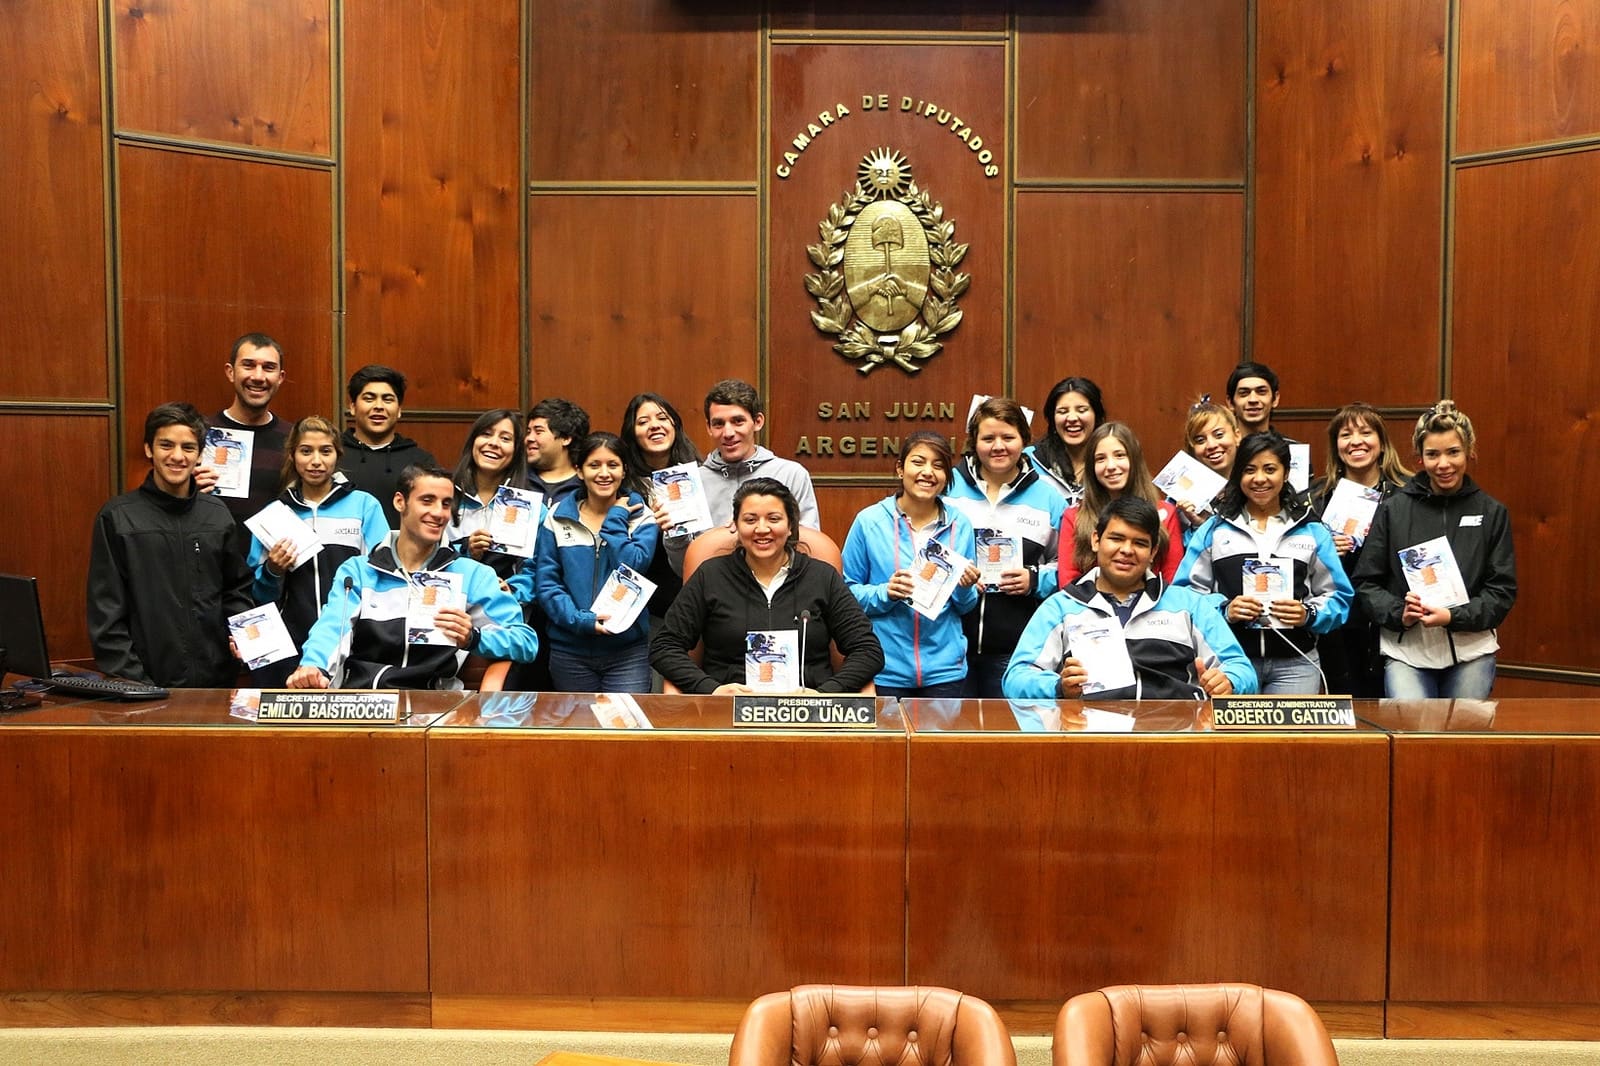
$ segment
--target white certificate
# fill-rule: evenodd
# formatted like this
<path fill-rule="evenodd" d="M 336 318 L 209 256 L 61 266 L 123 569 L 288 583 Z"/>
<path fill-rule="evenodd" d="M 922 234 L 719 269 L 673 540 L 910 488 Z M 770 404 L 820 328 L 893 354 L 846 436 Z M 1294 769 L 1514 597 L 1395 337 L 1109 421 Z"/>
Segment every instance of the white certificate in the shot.
<path fill-rule="evenodd" d="M 608 577 L 591 606 L 591 611 L 602 618 L 601 624 L 606 631 L 613 633 L 624 633 L 635 621 L 657 588 L 656 584 L 626 565 L 619 565 Z"/>
<path fill-rule="evenodd" d="M 1023 568 L 1023 561 L 1021 537 L 1006 530 L 990 528 L 975 529 L 976 539 L 976 564 L 980 572 L 979 582 L 986 591 L 999 591 L 1002 572 Z"/>
<path fill-rule="evenodd" d="M 745 661 L 746 686 L 758 693 L 787 693 L 797 691 L 801 686 L 801 659 L 798 630 L 752 631 L 747 634 L 747 649 Z"/>
<path fill-rule="evenodd" d="M 1401 550 L 1398 554 L 1409 590 L 1418 594 L 1423 604 L 1430 607 L 1451 608 L 1468 603 L 1470 598 L 1453 552 L 1446 538 L 1441 536 Z"/>
<path fill-rule="evenodd" d="M 313 528 L 281 500 L 275 500 L 245 522 L 247 529 L 268 550 L 281 541 L 289 540 L 295 552 L 295 559 L 290 569 L 297 569 L 317 554 L 323 545 L 321 540 Z"/>
<path fill-rule="evenodd" d="M 1227 479 L 1186 452 L 1179 451 L 1154 478 L 1154 482 L 1174 503 L 1191 505 L 1197 512 L 1209 511 L 1212 502 L 1227 484 Z"/>
<path fill-rule="evenodd" d="M 653 729 L 652 724 L 631 694 L 627 693 L 601 693 L 590 705 L 592 711 L 601 727 L 607 729 Z"/>
<path fill-rule="evenodd" d="M 1259 603 L 1263 611 L 1253 624 L 1257 628 L 1284 628 L 1270 612 L 1270 606 L 1275 600 L 1291 599 L 1292 559 L 1274 558 L 1253 558 L 1244 560 L 1242 568 L 1243 586 L 1242 595 Z"/>
<path fill-rule="evenodd" d="M 298 649 L 286 628 L 276 604 L 267 604 L 227 617 L 228 627 L 239 657 L 248 669 L 252 670 L 298 655 Z"/>
<path fill-rule="evenodd" d="M 411 575 L 406 618 L 407 643 L 449 646 L 456 646 L 456 642 L 437 629 L 434 618 L 439 610 L 447 608 L 466 609 L 463 575 L 442 571 L 420 571 Z"/>
<path fill-rule="evenodd" d="M 1303 492 L 1309 487 L 1311 463 L 1311 449 L 1308 443 L 1292 442 L 1288 444 L 1290 456 L 1290 467 L 1288 473 L 1288 481 L 1295 490 Z"/>
<path fill-rule="evenodd" d="M 1333 533 L 1351 536 L 1358 545 L 1366 539 L 1376 510 L 1382 499 L 1381 491 L 1376 487 L 1368 487 L 1347 478 L 1341 478 L 1330 495 L 1323 512 L 1325 523 Z"/>
<path fill-rule="evenodd" d="M 1123 628 L 1116 619 L 1083 614 L 1067 621 L 1068 652 L 1085 670 L 1087 677 L 1083 687 L 1083 695 L 1131 687 L 1136 683 L 1133 665 L 1127 647 Z"/>
<path fill-rule="evenodd" d="M 524 558 L 531 557 L 535 549 L 543 499 L 542 493 L 500 485 L 487 511 L 486 526 L 491 538 L 491 550 Z"/>
<path fill-rule="evenodd" d="M 213 426 L 207 428 L 200 464 L 210 467 L 218 476 L 213 491 L 216 495 L 233 498 L 245 498 L 249 495 L 254 443 L 254 432 L 247 430 Z"/>
<path fill-rule="evenodd" d="M 713 527 L 713 521 L 703 487 L 699 464 L 685 463 L 665 468 L 652 473 L 653 501 L 667 511 L 672 523 L 662 534 L 668 536 L 695 535 Z"/>
<path fill-rule="evenodd" d="M 936 540 L 930 539 L 912 560 L 911 572 L 913 581 L 912 607 L 919 613 L 931 619 L 936 618 L 958 585 L 960 577 L 970 563 L 965 558 L 945 547 Z"/>

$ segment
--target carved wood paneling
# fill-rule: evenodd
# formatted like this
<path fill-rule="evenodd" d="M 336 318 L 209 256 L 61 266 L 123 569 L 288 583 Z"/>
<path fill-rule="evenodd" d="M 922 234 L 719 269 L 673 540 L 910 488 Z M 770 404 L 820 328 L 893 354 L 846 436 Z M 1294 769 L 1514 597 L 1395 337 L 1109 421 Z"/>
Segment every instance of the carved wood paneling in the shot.
<path fill-rule="evenodd" d="M 8 398 L 107 399 L 104 162 L 97 5 L 89 0 L 28 0 L 0 5 L 0 134 L 9 188 L 0 199 L 0 232 L 6 235 L 7 253 L 0 257 L 0 334 L 6 338 L 5 374 L 0 375 L 0 394 Z"/>
<path fill-rule="evenodd" d="M 347 310 L 346 365 L 350 370 L 370 362 L 395 366 L 410 377 L 413 406 L 476 411 L 517 402 L 521 356 L 520 279 L 520 0 L 416 4 L 386 1 L 346 7 L 345 264 Z M 542 131 L 538 110 L 529 121 Z"/>
<path fill-rule="evenodd" d="M 1592 136 L 1600 132 L 1600 4 L 1594 0 L 1526 0 L 1513 6 L 1491 0 L 1462 0 L 1458 4 L 1459 40 L 1456 151 L 1470 153 L 1557 139 Z"/>
<path fill-rule="evenodd" d="M 1389 405 L 1432 402 L 1438 374 L 1440 320 L 1446 25 L 1447 0 L 1371 0 L 1335 5 L 1308 5 L 1290 0 L 1261 0 L 1258 9 L 1254 234 L 1254 357 L 1297 380 L 1297 405 L 1338 406 L 1354 389 Z"/>
<path fill-rule="evenodd" d="M 1020 14 L 1017 25 L 1017 162 L 1019 178 L 1149 178 L 1242 179 L 1245 167 L 1245 132 L 1247 3 L 1243 0 L 1217 0 L 1180 4 L 1156 0 L 1112 3 L 1058 5 L 1066 11 Z"/>
<path fill-rule="evenodd" d="M 1187 409 L 1200 393 L 1222 394 L 1228 373 L 1238 361 L 1242 312 L 1243 196 L 1229 192 L 1031 192 L 1017 197 L 1016 308 L 1016 382 L 1020 400 L 1036 411 L 1035 434 L 1047 431 L 1042 405 L 1052 384 L 1066 376 L 1088 376 L 1103 389 L 1108 417 L 1128 422 L 1137 432 L 1155 469 L 1180 446 Z"/>
<path fill-rule="evenodd" d="M 533 26 L 530 161 L 534 181 L 753 181 L 756 177 L 758 138 L 759 13 L 750 5 L 689 5 L 662 0 L 616 0 L 603 4 L 572 3 L 567 0 L 534 0 L 530 5 Z"/>
<path fill-rule="evenodd" d="M 326 411 L 332 374 L 332 175 L 321 170 L 212 157 L 126 145 L 119 148 L 123 345 L 123 407 L 128 479 L 143 477 L 142 426 L 146 411 L 167 400 L 188 400 L 208 415 L 230 404 L 233 394 L 224 374 L 232 342 L 244 332 L 263 331 L 284 345 L 287 379 L 272 407 L 286 418 Z"/>

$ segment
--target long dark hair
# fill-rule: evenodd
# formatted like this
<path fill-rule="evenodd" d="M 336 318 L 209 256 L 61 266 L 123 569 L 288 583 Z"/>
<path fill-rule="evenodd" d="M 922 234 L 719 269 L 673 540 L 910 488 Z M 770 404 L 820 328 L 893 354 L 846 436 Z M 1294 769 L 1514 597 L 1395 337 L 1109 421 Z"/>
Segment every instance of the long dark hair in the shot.
<path fill-rule="evenodd" d="M 1070 376 L 1057 382 L 1049 392 L 1044 405 L 1045 431 L 1035 446 L 1035 455 L 1050 472 L 1068 484 L 1077 484 L 1071 456 L 1055 428 L 1055 409 L 1061 398 L 1070 393 L 1079 393 L 1088 402 L 1093 412 L 1096 429 L 1105 423 L 1107 416 L 1100 387 L 1093 381 L 1085 377 Z"/>
<path fill-rule="evenodd" d="M 477 466 L 473 453 L 473 445 L 477 438 L 502 421 L 511 421 L 513 429 L 512 457 L 502 476 L 502 483 L 514 488 L 527 488 L 524 422 L 520 414 L 513 409 L 491 409 L 480 415 L 473 423 L 467 433 L 452 479 L 459 495 L 477 496 Z M 459 524 L 463 510 L 458 506 L 453 511 L 452 524 Z"/>
<path fill-rule="evenodd" d="M 1122 496 L 1143 499 L 1158 508 L 1164 498 L 1153 481 L 1138 437 L 1125 422 L 1111 421 L 1097 426 L 1089 438 L 1082 498 L 1078 506 L 1073 533 L 1074 560 L 1080 569 L 1086 571 L 1096 563 L 1091 538 L 1097 531 L 1101 514 L 1114 498 L 1094 474 L 1095 456 L 1101 443 L 1111 438 L 1122 445 L 1128 456 L 1129 470 Z M 1159 529 L 1153 545 L 1155 560 L 1164 560 L 1167 548 L 1165 529 Z"/>
<path fill-rule="evenodd" d="M 949 439 L 939 432 L 930 430 L 919 430 L 912 433 L 904 439 L 899 457 L 895 463 L 896 471 L 904 470 L 904 459 L 917 447 L 925 447 L 933 452 L 937 463 L 946 475 L 946 484 L 940 495 L 949 491 L 950 481 L 954 474 L 955 457 Z M 904 494 L 903 477 L 901 483 L 896 487 L 895 496 L 898 497 Z"/>
<path fill-rule="evenodd" d="M 1277 431 L 1270 431 L 1248 434 L 1239 444 L 1234 465 L 1227 484 L 1218 498 L 1218 513 L 1230 517 L 1237 517 L 1245 511 L 1247 498 L 1242 488 L 1243 471 L 1248 463 L 1261 453 L 1270 451 L 1282 463 L 1284 478 L 1279 500 L 1280 510 L 1291 511 L 1299 493 L 1288 480 L 1290 453 L 1288 441 Z"/>
<path fill-rule="evenodd" d="M 667 415 L 674 428 L 674 439 L 668 454 L 668 466 L 699 462 L 701 457 L 685 434 L 681 415 L 667 399 L 653 392 L 644 392 L 635 395 L 628 403 L 623 414 L 618 435 L 621 442 L 621 456 L 629 472 L 628 489 L 646 498 L 650 495 L 650 468 L 643 451 L 638 444 L 634 423 L 640 409 L 647 403 L 654 403 Z"/>

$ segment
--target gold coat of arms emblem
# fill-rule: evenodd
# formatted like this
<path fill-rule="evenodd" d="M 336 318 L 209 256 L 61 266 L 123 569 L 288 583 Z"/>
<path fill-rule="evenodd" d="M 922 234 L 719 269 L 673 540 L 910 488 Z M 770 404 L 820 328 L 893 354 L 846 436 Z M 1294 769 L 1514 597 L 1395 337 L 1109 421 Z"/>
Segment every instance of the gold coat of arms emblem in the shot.
<path fill-rule="evenodd" d="M 969 246 L 954 242 L 955 222 L 944 217 L 943 206 L 915 184 L 908 159 L 894 149 L 880 146 L 867 154 L 859 166 L 856 186 L 831 207 L 819 226 L 820 242 L 806 249 L 818 273 L 805 275 L 806 290 L 818 301 L 811 318 L 819 331 L 839 337 L 832 349 L 864 374 L 889 363 L 913 374 L 944 347 L 939 338 L 956 328 L 963 316 L 957 302 L 970 285 L 970 276 L 957 270 Z"/>

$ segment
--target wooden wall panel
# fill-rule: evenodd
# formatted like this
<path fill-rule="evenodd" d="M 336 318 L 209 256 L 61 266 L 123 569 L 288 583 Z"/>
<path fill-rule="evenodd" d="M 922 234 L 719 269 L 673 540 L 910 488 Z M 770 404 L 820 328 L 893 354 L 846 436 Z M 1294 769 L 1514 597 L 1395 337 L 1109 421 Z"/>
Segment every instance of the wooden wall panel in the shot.
<path fill-rule="evenodd" d="M 103 133 L 96 5 L 92 0 L 28 0 L 0 5 L 0 136 L 8 174 L 6 195 L 0 198 L 0 231 L 6 238 L 7 254 L 0 257 L 0 334 L 6 338 L 6 369 L 0 392 L 6 398 L 107 399 Z"/>
<path fill-rule="evenodd" d="M 887 481 L 883 486 L 822 486 L 817 489 L 818 504 L 823 530 L 842 548 L 857 514 L 863 509 L 894 493 L 897 486 Z M 882 463 L 891 474 L 894 460 L 886 458 Z"/>
<path fill-rule="evenodd" d="M 529 364 L 533 398 L 562 395 L 587 409 L 593 427 L 616 431 L 627 400 L 638 391 L 658 391 L 677 407 L 697 448 L 707 449 L 702 403 L 708 386 L 729 376 L 756 380 L 758 199 L 750 196 L 632 196 L 534 196 L 530 203 L 532 356 Z"/>
<path fill-rule="evenodd" d="M 128 478 L 143 477 L 142 422 L 149 408 L 172 399 L 188 400 L 208 415 L 232 402 L 224 372 L 232 342 L 245 331 L 264 331 L 283 344 L 288 378 L 273 406 L 284 418 L 328 411 L 332 370 L 332 175 L 324 171 L 123 145 L 119 150 L 124 389 L 123 406 Z"/>
<path fill-rule="evenodd" d="M 1595 699 L 1600 692 L 1600 687 L 1588 684 L 1559 682 L 1510 677 L 1501 672 L 1495 680 L 1493 693 L 1496 698 L 1583 699 Z"/>
<path fill-rule="evenodd" d="M 1470 153 L 1536 142 L 1600 134 L 1600 4 L 1595 0 L 1532 0 L 1510 5 L 1494 0 L 1463 0 L 1458 4 L 1459 42 L 1456 151 Z"/>
<path fill-rule="evenodd" d="M 479 410 L 510 402 L 518 395 L 521 360 L 520 277 L 520 0 L 469 3 L 461 0 L 423 5 L 386 0 L 348 6 L 345 15 L 345 254 L 347 322 L 345 366 L 351 370 L 370 362 L 396 366 L 411 378 L 408 402 L 416 408 Z"/>
<path fill-rule="evenodd" d="M 562 0 L 532 0 L 530 153 L 531 175 L 534 181 L 754 181 L 756 176 L 758 139 L 759 14 L 752 5 L 687 5 L 666 0 L 616 0 L 603 4 L 580 4 Z"/>
<path fill-rule="evenodd" d="M 999 46 L 922 44 L 776 45 L 771 55 L 771 160 L 790 174 L 770 180 L 769 301 L 770 446 L 777 454 L 805 461 L 815 475 L 884 474 L 883 442 L 926 427 L 958 436 L 973 392 L 997 393 L 1003 385 L 1005 334 L 1005 51 Z M 939 206 L 952 243 L 968 248 L 955 270 L 970 276 L 970 288 L 955 300 L 963 319 L 940 339 L 944 349 L 921 363 L 915 374 L 887 364 L 866 374 L 831 349 L 838 339 L 813 325 L 819 302 L 806 288 L 805 277 L 818 271 L 806 249 L 819 241 L 819 226 L 854 186 L 863 158 L 882 146 L 897 151 L 909 162 L 911 180 Z M 826 420 L 818 411 L 821 402 L 870 405 L 863 418 Z M 845 456 L 845 440 L 869 442 L 880 454 Z M 890 415 L 896 404 L 917 412 L 910 418 Z M 824 455 L 821 437 L 828 437 L 834 456 Z M 799 453 L 802 436 L 813 449 L 809 456 Z M 927 404 L 935 405 L 933 419 L 921 417 Z"/>
<path fill-rule="evenodd" d="M 1600 368 L 1594 357 L 1594 340 L 1600 333 L 1600 307 L 1592 296 L 1600 287 L 1600 205 L 1591 193 L 1600 181 L 1600 153 L 1592 152 L 1465 169 L 1458 175 L 1453 303 L 1453 394 L 1478 431 L 1479 462 L 1472 476 L 1511 510 L 1518 561 L 1519 602 L 1501 636 L 1505 660 L 1593 670 L 1600 659 L 1600 633 L 1574 612 L 1573 579 L 1592 572 L 1593 553 L 1587 537 L 1600 521 L 1600 498 L 1579 489 L 1600 477 Z M 1553 476 L 1529 476 L 1535 469 Z"/>
<path fill-rule="evenodd" d="M 7 412 L 0 415 L 0 472 L 18 502 L 24 501 L 29 512 L 21 527 L 6 536 L 5 559 L 0 565 L 6 572 L 37 576 L 50 651 L 55 659 L 86 657 L 90 652 L 85 617 L 85 594 L 92 523 L 110 484 L 110 415 L 23 414 Z M 71 474 L 63 476 L 63 457 Z"/>
<path fill-rule="evenodd" d="M 1128 422 L 1140 436 L 1155 470 L 1181 445 L 1183 418 L 1199 393 L 1220 394 L 1240 349 L 1244 199 L 1237 193 L 1031 192 L 1017 197 L 1015 304 L 1016 389 L 1022 401 L 1038 412 L 1050 387 L 1064 376 L 1081 375 L 1093 379 L 1104 391 L 1108 417 Z M 1036 413 L 1035 434 L 1047 431 L 1045 415 Z"/>
<path fill-rule="evenodd" d="M 1181 4 L 1158 0 L 1065 6 L 1065 13 L 1019 15 L 1017 27 L 1017 177 L 1244 179 L 1247 5 L 1246 0 L 1210 0 Z"/>
<path fill-rule="evenodd" d="M 1388 405 L 1432 403 L 1438 377 L 1446 0 L 1370 0 L 1334 5 L 1307 5 L 1296 0 L 1261 0 L 1258 6 L 1253 355 L 1298 382 L 1292 405 L 1335 407 L 1358 395 Z"/>
<path fill-rule="evenodd" d="M 330 0 L 172 0 L 154 5 L 146 0 L 114 0 L 113 10 L 118 123 L 120 128 L 327 156 L 332 154 L 330 99 Z"/>

